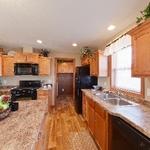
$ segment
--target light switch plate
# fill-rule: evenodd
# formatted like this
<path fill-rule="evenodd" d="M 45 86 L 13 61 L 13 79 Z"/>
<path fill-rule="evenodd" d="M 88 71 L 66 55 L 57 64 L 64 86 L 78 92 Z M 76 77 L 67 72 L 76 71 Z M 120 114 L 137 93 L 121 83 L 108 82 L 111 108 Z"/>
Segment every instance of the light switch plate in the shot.
<path fill-rule="evenodd" d="M 150 97 L 150 88 L 147 88 L 147 96 Z"/>

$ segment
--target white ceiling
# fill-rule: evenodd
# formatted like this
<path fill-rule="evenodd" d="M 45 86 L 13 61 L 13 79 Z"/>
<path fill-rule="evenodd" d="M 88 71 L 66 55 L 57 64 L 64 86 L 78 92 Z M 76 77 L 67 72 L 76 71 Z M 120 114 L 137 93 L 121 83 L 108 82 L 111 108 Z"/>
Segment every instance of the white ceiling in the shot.
<path fill-rule="evenodd" d="M 57 51 L 72 52 L 78 52 L 80 47 L 85 46 L 97 47 L 101 47 L 115 35 L 119 32 L 126 28 L 128 25 L 132 24 L 136 21 L 136 17 L 143 8 L 148 4 L 149 0 L 0 0 L 0 45 L 7 47 L 15 47 L 30 46 L 38 48 L 45 48 L 52 49 Z M 111 24 L 115 24 L 117 28 L 114 32 L 107 31 L 107 27 Z M 76 41 L 79 45 L 76 49 L 70 45 Z M 35 40 L 39 39 L 43 41 L 42 45 L 37 44 Z"/>

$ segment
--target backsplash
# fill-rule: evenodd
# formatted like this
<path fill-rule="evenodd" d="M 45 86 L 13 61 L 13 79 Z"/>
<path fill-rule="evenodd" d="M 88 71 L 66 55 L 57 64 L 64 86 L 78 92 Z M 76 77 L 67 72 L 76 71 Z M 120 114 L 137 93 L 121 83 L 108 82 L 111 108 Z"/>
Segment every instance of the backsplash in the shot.
<path fill-rule="evenodd" d="M 26 75 L 22 75 L 24 76 L 20 76 L 8 77 L 0 77 L 0 82 L 1 84 L 0 85 L 7 86 L 9 85 L 14 86 L 19 85 L 19 81 L 22 80 L 40 80 L 45 82 L 46 83 L 52 83 L 51 76 L 38 76 Z"/>
<path fill-rule="evenodd" d="M 104 87 L 102 88 L 106 88 L 109 89 L 110 87 L 110 78 L 108 77 L 99 77 L 98 80 L 98 85 Z"/>

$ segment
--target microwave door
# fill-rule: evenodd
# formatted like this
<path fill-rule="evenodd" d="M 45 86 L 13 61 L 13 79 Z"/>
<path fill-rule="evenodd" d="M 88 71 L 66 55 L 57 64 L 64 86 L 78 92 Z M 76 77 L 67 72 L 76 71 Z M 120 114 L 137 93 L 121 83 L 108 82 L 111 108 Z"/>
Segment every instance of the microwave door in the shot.
<path fill-rule="evenodd" d="M 15 67 L 15 75 L 32 75 L 32 68 L 31 64 L 16 64 Z"/>

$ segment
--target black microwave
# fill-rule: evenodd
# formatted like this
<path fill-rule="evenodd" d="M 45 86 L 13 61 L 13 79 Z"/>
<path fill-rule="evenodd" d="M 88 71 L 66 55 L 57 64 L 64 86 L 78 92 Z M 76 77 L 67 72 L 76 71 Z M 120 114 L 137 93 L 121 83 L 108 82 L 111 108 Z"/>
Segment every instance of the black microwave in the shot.
<path fill-rule="evenodd" d="M 14 71 L 15 75 L 38 75 L 39 73 L 39 68 L 38 64 L 23 63 L 15 63 L 14 67 Z"/>

